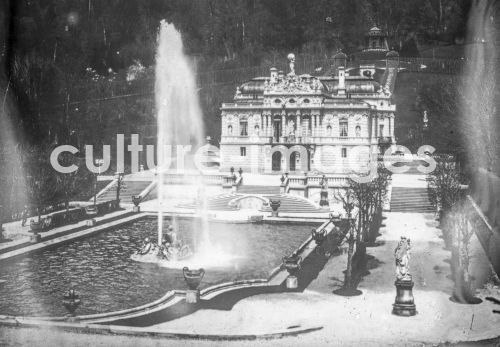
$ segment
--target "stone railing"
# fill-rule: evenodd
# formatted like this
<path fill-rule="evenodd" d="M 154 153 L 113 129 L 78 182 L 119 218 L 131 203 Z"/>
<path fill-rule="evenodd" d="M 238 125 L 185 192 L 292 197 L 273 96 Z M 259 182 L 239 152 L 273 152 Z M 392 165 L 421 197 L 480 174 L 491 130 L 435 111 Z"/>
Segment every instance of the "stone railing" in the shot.
<path fill-rule="evenodd" d="M 201 181 L 201 183 L 209 185 L 219 185 L 223 183 L 223 174 L 203 174 L 203 175 L 191 173 L 183 173 L 185 174 L 177 173 L 165 173 L 162 181 L 166 184 L 175 184 L 188 185 L 196 183 Z"/>
<path fill-rule="evenodd" d="M 347 185 L 348 179 L 348 177 L 330 177 L 326 177 L 328 184 L 329 187 L 341 187 Z M 321 184 L 322 176 L 310 176 L 306 177 L 306 185 L 309 186 L 318 186 L 318 188 Z"/>

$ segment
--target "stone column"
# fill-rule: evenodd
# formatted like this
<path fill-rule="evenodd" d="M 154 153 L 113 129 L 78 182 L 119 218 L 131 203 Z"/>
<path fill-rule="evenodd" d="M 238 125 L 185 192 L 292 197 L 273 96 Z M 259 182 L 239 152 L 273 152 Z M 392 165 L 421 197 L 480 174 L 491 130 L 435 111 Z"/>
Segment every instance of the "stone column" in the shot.
<path fill-rule="evenodd" d="M 298 113 L 296 116 L 296 125 L 297 129 L 296 133 L 296 137 L 301 137 L 302 135 L 301 118 L 301 117 Z"/>
<path fill-rule="evenodd" d="M 317 115 L 317 136 L 322 136 L 321 125 L 321 114 L 317 114 L 316 117 Z"/>
<path fill-rule="evenodd" d="M 262 136 L 267 137 L 267 115 L 263 113 L 262 116 L 261 120 L 262 124 L 262 128 L 261 132 Z"/>
<path fill-rule="evenodd" d="M 389 117 L 389 131 L 388 135 L 391 136 L 392 136 L 392 117 Z"/>
<path fill-rule="evenodd" d="M 284 138 L 286 135 L 286 118 L 285 114 L 282 114 L 282 127 L 281 131 L 282 130 L 281 134 Z"/>
<path fill-rule="evenodd" d="M 269 137 L 273 136 L 273 118 L 271 114 L 268 114 L 267 117 L 267 134 Z"/>
<path fill-rule="evenodd" d="M 273 116 L 269 114 L 267 116 L 267 136 L 271 137 L 272 135 L 273 137 Z"/>
<path fill-rule="evenodd" d="M 315 137 L 317 136 L 317 116 L 315 114 L 311 114 L 312 126 L 312 136 Z"/>
<path fill-rule="evenodd" d="M 370 120 L 371 122 L 371 137 L 373 140 L 376 136 L 376 116 L 372 116 Z"/>

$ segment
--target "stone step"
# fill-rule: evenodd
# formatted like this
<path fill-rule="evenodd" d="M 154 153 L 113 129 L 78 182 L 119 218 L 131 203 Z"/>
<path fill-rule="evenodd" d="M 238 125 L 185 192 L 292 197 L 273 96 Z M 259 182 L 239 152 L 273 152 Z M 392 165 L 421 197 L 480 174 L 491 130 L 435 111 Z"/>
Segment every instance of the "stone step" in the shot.
<path fill-rule="evenodd" d="M 243 185 L 239 187 L 238 188 L 238 193 L 253 194 L 279 194 L 280 192 L 280 187 L 278 186 L 269 186 L 249 185 Z"/>
<path fill-rule="evenodd" d="M 391 211 L 396 212 L 414 212 L 418 213 L 427 212 L 434 212 L 435 209 L 431 203 L 429 197 L 427 188 L 393 187 L 391 194 L 391 200 L 390 207 Z"/>

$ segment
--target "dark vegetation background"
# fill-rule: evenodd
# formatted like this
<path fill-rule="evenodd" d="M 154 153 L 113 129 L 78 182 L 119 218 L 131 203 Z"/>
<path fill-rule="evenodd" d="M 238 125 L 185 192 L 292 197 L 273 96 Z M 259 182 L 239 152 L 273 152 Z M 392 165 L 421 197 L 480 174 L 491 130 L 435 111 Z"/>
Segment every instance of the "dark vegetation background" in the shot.
<path fill-rule="evenodd" d="M 124 83 L 126 71 L 131 65 L 139 64 L 147 68 L 153 66 L 158 24 L 161 18 L 173 23 L 182 33 L 187 53 L 196 59 L 199 72 L 223 69 L 239 69 L 250 66 L 270 66 L 282 61 L 288 52 L 303 53 L 305 59 L 312 56 L 326 58 L 341 48 L 348 54 L 363 48 L 364 33 L 375 24 L 388 31 L 391 46 L 407 54 L 419 55 L 417 46 L 438 41 L 452 43 L 461 41 L 465 34 L 465 27 L 470 0 L 417 0 L 407 1 L 385 0 L 169 0 L 40 0 L 2 1 L 0 24 L 4 34 L 0 38 L 3 88 L 6 81 L 10 81 L 10 96 L 15 107 L 10 109 L 15 130 L 30 143 L 50 142 L 69 143 L 75 132 L 81 143 L 91 144 L 110 139 L 117 132 L 139 131 L 140 125 L 154 121 L 151 99 L 131 97 L 125 99 L 77 104 L 78 101 L 104 98 L 117 94 L 143 94 L 152 92 L 152 83 L 133 87 Z M 209 135 L 217 137 L 219 132 L 212 125 L 218 114 L 218 106 L 209 102 L 218 96 L 202 94 Z M 150 72 L 146 70 L 144 78 L 154 78 Z"/>
<path fill-rule="evenodd" d="M 22 176 L 31 171 L 27 184 L 36 188 L 47 179 L 39 176 L 47 170 L 39 170 L 40 162 L 47 161 L 50 148 L 59 144 L 70 144 L 82 149 L 84 145 L 93 145 L 97 157 L 102 144 L 114 144 L 116 133 L 139 133 L 144 143 L 154 143 L 155 130 L 154 87 L 153 69 L 157 30 L 161 18 L 173 23 L 182 33 L 186 52 L 191 58 L 201 84 L 199 93 L 205 122 L 206 133 L 214 138 L 216 146 L 220 133 L 219 108 L 221 102 L 230 100 L 242 79 L 256 76 L 270 67 L 283 65 L 289 52 L 296 53 L 299 73 L 303 67 L 319 67 L 340 49 L 350 55 L 364 48 L 366 31 L 375 25 L 386 31 L 390 48 L 399 51 L 401 57 L 464 58 L 464 48 L 471 43 L 466 40 L 467 20 L 472 0 L 191 0 L 5 0 L 0 3 L 0 90 L 2 99 L 0 129 L 0 205 L 21 205 L 13 201 Z M 443 111 L 439 104 L 441 88 L 435 83 L 445 83 L 439 77 L 428 78 L 421 74 L 401 74 L 397 82 L 395 99 L 398 105 L 396 128 L 399 143 L 413 145 L 417 140 L 423 109 L 436 119 Z M 55 201 L 69 194 L 51 189 L 31 189 L 33 195 L 44 195 L 47 201 Z M 446 151 L 461 147 L 454 135 L 437 143 Z M 447 110 L 444 126 L 453 126 L 454 110 Z M 82 187 L 70 187 L 76 194 Z M 430 136 L 429 141 L 442 137 Z M 434 134 L 442 134 L 438 128 Z"/>

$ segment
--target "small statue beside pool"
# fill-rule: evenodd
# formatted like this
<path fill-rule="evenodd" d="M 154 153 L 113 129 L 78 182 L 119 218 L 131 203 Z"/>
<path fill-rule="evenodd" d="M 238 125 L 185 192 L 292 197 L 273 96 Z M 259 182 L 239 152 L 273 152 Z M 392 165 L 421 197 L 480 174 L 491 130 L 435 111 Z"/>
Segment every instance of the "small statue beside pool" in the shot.
<path fill-rule="evenodd" d="M 144 238 L 141 248 L 131 257 L 135 260 L 151 262 L 154 262 L 158 260 L 175 261 L 180 261 L 188 258 L 193 254 L 189 246 L 190 245 L 183 244 L 182 240 L 178 239 L 177 235 L 172 226 L 169 226 L 166 233 L 163 238 L 161 246 L 152 242 L 149 237 Z"/>

